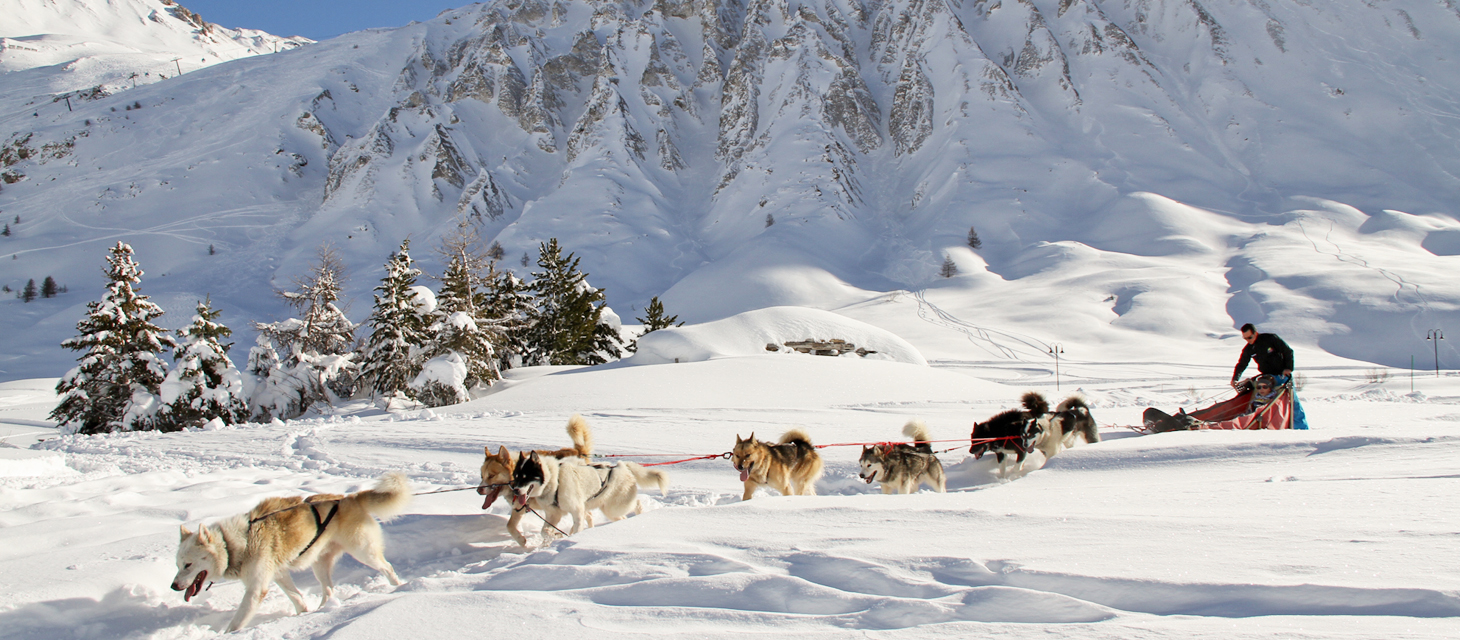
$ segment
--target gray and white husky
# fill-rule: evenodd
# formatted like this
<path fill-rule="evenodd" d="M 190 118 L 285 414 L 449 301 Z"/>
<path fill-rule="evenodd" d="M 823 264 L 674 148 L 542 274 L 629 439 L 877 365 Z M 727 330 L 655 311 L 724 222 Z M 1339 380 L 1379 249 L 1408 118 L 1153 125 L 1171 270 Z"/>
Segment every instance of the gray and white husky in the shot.
<path fill-rule="evenodd" d="M 881 482 L 882 494 L 900 493 L 905 494 L 915 492 L 921 484 L 926 484 L 939 492 L 946 492 L 946 480 L 941 463 L 931 449 L 930 438 L 926 427 L 921 421 L 911 421 L 903 427 L 903 434 L 913 440 L 913 444 L 905 444 L 864 446 L 860 457 L 861 477 L 869 484 L 875 481 Z"/>
<path fill-rule="evenodd" d="M 516 504 L 525 504 L 528 499 L 534 499 L 545 508 L 543 534 L 546 539 L 565 513 L 574 517 L 574 525 L 567 534 L 571 535 L 593 525 L 589 512 L 597 508 L 611 521 L 621 520 L 631 512 L 637 514 L 643 512 L 638 497 L 638 487 L 657 488 L 667 496 L 668 474 L 656 469 L 647 469 L 635 463 L 624 461 L 615 465 L 587 464 L 576 458 L 559 459 L 551 456 L 543 456 L 534 451 L 518 457 L 514 467 L 511 486 Z"/>
<path fill-rule="evenodd" d="M 176 560 L 178 571 L 170 587 L 184 593 L 185 602 L 204 588 L 204 582 L 235 579 L 244 582 L 245 595 L 226 631 L 233 632 L 247 625 L 262 601 L 270 582 L 277 583 L 299 614 L 308 611 L 301 592 L 292 581 L 290 570 L 311 567 L 322 588 L 321 606 L 333 596 L 332 567 L 343 552 L 382 573 L 394 586 L 402 583 L 383 555 L 382 532 L 374 517 L 388 518 L 400 513 L 411 499 L 410 486 L 405 476 L 395 473 L 381 477 L 374 488 L 348 495 L 330 494 L 266 498 L 246 514 L 236 515 L 194 531 L 182 526 Z"/>

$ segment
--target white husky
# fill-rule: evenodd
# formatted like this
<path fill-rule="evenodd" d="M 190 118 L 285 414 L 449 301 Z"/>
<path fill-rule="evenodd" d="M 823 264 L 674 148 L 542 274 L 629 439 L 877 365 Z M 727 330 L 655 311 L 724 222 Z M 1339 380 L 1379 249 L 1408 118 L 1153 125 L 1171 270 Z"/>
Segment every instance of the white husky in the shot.
<path fill-rule="evenodd" d="M 178 570 L 171 589 L 183 592 L 187 601 L 210 580 L 238 579 L 245 584 L 245 595 L 227 630 L 233 632 L 247 625 L 261 603 L 271 581 L 277 583 L 300 614 L 307 610 L 303 596 L 292 580 L 289 570 L 311 567 L 322 588 L 321 605 L 333 595 L 332 568 L 341 553 L 346 553 L 383 574 L 394 586 L 402 583 L 384 557 L 381 529 L 373 516 L 388 518 L 401 512 L 411 497 L 409 481 L 399 473 L 382 476 L 373 489 L 348 495 L 328 494 L 267 498 L 250 511 L 189 532 L 184 525 L 176 559 Z"/>
<path fill-rule="evenodd" d="M 575 458 L 560 459 L 550 456 L 541 456 L 535 451 L 519 457 L 515 465 L 511 484 L 515 502 L 520 504 L 529 499 L 536 499 L 546 511 L 543 533 L 547 536 L 564 514 L 574 515 L 574 525 L 568 535 L 592 526 L 589 510 L 598 509 L 611 521 L 623 519 L 630 512 L 639 513 L 643 510 L 638 499 L 638 486 L 657 487 L 667 496 L 668 476 L 663 471 L 645 468 L 632 462 L 620 462 L 615 465 L 584 464 Z"/>

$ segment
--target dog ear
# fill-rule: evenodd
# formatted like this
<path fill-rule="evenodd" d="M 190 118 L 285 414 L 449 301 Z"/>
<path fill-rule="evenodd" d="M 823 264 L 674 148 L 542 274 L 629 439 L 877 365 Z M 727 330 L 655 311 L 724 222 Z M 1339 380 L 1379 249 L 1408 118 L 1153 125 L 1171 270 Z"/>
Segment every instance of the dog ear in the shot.
<path fill-rule="evenodd" d="M 212 542 L 212 536 L 207 527 L 201 527 L 197 532 L 198 540 L 202 543 L 207 544 Z"/>
<path fill-rule="evenodd" d="M 180 525 L 180 540 L 185 539 L 194 534 L 188 528 L 184 525 Z"/>
<path fill-rule="evenodd" d="M 512 458 L 509 450 L 504 445 L 500 445 L 499 451 L 497 457 L 508 460 Z"/>

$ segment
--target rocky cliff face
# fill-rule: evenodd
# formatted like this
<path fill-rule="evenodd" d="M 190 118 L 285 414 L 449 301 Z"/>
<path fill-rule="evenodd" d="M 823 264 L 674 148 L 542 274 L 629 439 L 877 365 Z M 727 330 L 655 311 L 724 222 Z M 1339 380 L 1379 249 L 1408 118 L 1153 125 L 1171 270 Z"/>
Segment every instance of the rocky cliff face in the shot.
<path fill-rule="evenodd" d="M 1039 205 L 1053 177 L 1099 176 L 1073 186 L 1098 203 L 1117 193 L 1151 188 L 1181 199 L 1227 206 L 1231 184 L 1247 180 L 1261 154 L 1244 155 L 1233 131 L 1249 121 L 1276 119 L 1258 114 L 1302 92 L 1271 81 L 1300 36 L 1327 47 L 1302 21 L 1325 19 L 1322 7 L 1216 0 L 663 0 L 638 2 L 506 0 L 452 11 L 413 38 L 412 51 L 389 91 L 396 101 L 362 137 L 340 145 L 329 161 L 328 198 L 348 186 L 353 202 L 369 201 L 381 180 L 351 177 L 396 158 L 399 173 L 386 182 L 414 179 L 403 158 L 433 166 L 418 189 L 444 204 L 497 222 L 491 232 L 519 245 L 548 236 L 564 216 L 592 221 L 596 234 L 624 236 L 623 250 L 646 240 L 641 224 L 625 216 L 673 219 L 674 247 L 695 247 L 693 260 L 669 250 L 678 265 L 716 258 L 765 233 L 766 214 L 847 243 L 889 235 L 924 247 L 931 236 L 982 224 L 997 241 L 1043 233 L 1019 226 L 1064 220 L 1084 212 Z M 1169 165 L 1144 175 L 1124 165 L 1170 154 L 1192 179 L 1172 193 Z M 1046 154 L 1078 147 L 1080 159 L 1051 170 Z M 643 293 L 668 285 L 683 271 L 670 269 L 658 280 L 629 287 Z M 992 195 L 980 173 L 1000 175 L 1000 193 Z M 544 220 L 521 216 L 529 208 L 556 211 Z M 1399 13 L 1375 6 L 1375 19 L 1399 18 Z M 412 125 L 396 126 L 401 112 L 410 110 Z M 619 194 L 633 191 L 634 209 Z"/>

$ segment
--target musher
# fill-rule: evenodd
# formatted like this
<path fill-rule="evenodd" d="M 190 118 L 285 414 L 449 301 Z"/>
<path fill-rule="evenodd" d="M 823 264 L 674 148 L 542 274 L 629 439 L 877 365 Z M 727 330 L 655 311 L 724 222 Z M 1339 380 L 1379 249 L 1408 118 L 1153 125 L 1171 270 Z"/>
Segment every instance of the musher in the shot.
<path fill-rule="evenodd" d="M 1236 390 L 1242 385 L 1239 381 L 1250 360 L 1256 361 L 1260 374 L 1272 376 L 1274 387 L 1289 384 L 1293 402 L 1293 429 L 1308 430 L 1305 414 L 1291 386 L 1294 358 L 1293 350 L 1276 334 L 1258 332 L 1252 323 L 1246 323 L 1240 329 L 1242 337 L 1246 344 L 1234 369 L 1230 384 Z"/>

